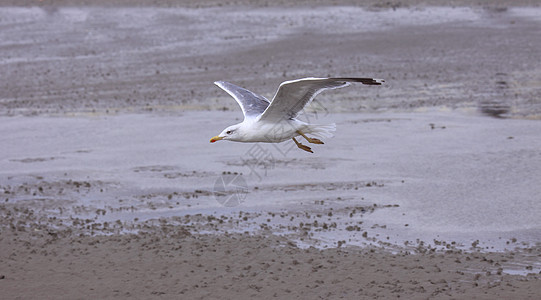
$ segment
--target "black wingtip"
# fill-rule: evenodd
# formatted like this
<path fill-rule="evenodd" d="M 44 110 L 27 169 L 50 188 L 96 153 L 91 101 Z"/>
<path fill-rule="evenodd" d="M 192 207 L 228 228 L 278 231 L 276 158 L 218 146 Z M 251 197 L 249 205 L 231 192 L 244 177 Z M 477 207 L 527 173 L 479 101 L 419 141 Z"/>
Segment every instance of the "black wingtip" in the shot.
<path fill-rule="evenodd" d="M 386 81 L 382 79 L 368 78 L 338 78 L 336 79 L 343 80 L 349 82 L 359 82 L 366 85 L 381 85 Z"/>

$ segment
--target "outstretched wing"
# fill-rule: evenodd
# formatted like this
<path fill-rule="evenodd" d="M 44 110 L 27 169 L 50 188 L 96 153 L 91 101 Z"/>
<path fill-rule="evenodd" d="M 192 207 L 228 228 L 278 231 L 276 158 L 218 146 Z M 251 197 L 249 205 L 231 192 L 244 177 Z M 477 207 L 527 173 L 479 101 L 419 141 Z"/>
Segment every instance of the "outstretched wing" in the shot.
<path fill-rule="evenodd" d="M 256 94 L 248 90 L 227 82 L 223 81 L 217 81 L 213 83 L 215 84 L 224 90 L 234 98 L 242 109 L 245 118 L 253 118 L 257 117 L 262 114 L 269 105 L 269 101 L 264 97 Z"/>
<path fill-rule="evenodd" d="M 333 89 L 347 86 L 351 82 L 358 82 L 369 85 L 381 85 L 385 80 L 369 78 L 304 78 L 281 83 L 270 104 L 261 116 L 260 120 L 279 121 L 286 119 L 295 118 L 304 107 L 321 92 L 327 89 Z"/>

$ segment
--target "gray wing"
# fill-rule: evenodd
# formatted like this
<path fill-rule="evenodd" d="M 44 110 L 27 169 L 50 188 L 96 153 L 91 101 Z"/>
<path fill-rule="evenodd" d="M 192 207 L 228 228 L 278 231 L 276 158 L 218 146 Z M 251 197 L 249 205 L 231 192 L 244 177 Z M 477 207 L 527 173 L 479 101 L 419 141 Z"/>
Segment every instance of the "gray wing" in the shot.
<path fill-rule="evenodd" d="M 261 116 L 260 120 L 279 121 L 285 119 L 295 118 L 302 109 L 321 92 L 327 89 L 333 89 L 347 86 L 351 82 L 358 82 L 369 85 L 381 85 L 385 80 L 369 78 L 304 78 L 281 83 L 270 104 Z"/>
<path fill-rule="evenodd" d="M 248 90 L 227 82 L 223 81 L 217 81 L 213 83 L 215 84 L 224 90 L 234 98 L 242 109 L 245 118 L 253 118 L 257 117 L 262 114 L 269 105 L 269 101 L 264 97 L 256 94 Z"/>

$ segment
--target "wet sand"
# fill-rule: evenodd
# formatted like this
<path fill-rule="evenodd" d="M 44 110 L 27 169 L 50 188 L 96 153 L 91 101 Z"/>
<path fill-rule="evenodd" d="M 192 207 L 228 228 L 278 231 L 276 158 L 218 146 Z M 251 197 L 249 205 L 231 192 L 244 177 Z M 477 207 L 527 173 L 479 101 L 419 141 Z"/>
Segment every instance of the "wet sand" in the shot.
<path fill-rule="evenodd" d="M 50 298 L 167 297 L 209 298 L 226 297 L 334 298 L 338 297 L 479 298 L 505 297 L 536 298 L 540 291 L 539 202 L 534 200 L 539 193 L 539 122 L 530 120 L 503 120 L 458 112 L 438 112 L 387 114 L 330 114 L 318 120 L 336 121 L 340 131 L 311 155 L 287 146 L 262 145 L 260 149 L 272 156 L 263 161 L 254 161 L 252 144 L 219 143 L 211 145 L 200 136 L 210 136 L 215 129 L 205 126 L 207 118 L 226 124 L 235 118 L 236 112 L 190 112 L 179 115 L 122 114 L 114 116 L 41 117 L 2 117 L 2 145 L 2 186 L 0 253 L 2 292 L 9 298 L 31 298 L 45 294 Z M 241 177 L 240 186 L 218 183 Z M 365 132 L 361 138 L 355 136 L 360 130 Z"/>
<path fill-rule="evenodd" d="M 488 113 L 521 117 L 539 117 L 541 110 L 538 100 L 540 96 L 541 42 L 536 37 L 539 27 L 539 7 L 495 5 L 430 7 L 414 5 L 395 9 L 368 7 L 322 6 L 317 9 L 301 6 L 286 9 L 258 7 L 240 9 L 235 6 L 195 8 L 132 7 L 106 8 L 100 6 L 80 7 L 67 6 L 23 7 L 4 7 L 0 13 L 0 46 L 4 52 L 1 60 L 0 87 L 3 92 L 0 108 L 3 115 L 53 114 L 68 112 L 140 112 L 191 109 L 237 109 L 236 104 L 221 91 L 208 85 L 217 80 L 228 80 L 269 97 L 283 80 L 313 76 L 371 76 L 385 78 L 388 84 L 380 89 L 350 90 L 326 95 L 329 110 L 361 112 L 395 110 L 410 111 L 422 107 L 445 106 L 452 108 L 481 108 Z"/>
<path fill-rule="evenodd" d="M 533 38 L 541 23 L 535 3 L 500 1 L 469 6 L 458 0 L 435 8 L 430 1 L 403 1 L 399 4 L 367 2 L 360 6 L 323 6 L 267 7 L 252 2 L 222 7 L 208 0 L 199 8 L 189 3 L 162 2 L 159 6 L 119 0 L 112 9 L 95 2 L 90 6 L 64 6 L 60 0 L 40 7 L 8 5 L 0 7 L 0 45 L 3 55 L 0 61 L 0 196 L 0 289 L 5 299 L 163 298 L 167 299 L 260 298 L 304 299 L 325 298 L 489 299 L 500 298 L 537 299 L 541 294 L 540 201 L 541 164 L 540 113 L 541 78 L 540 39 Z M 297 150 L 292 143 L 269 144 L 209 143 L 209 138 L 243 117 L 233 100 L 211 82 L 215 80 L 228 80 L 269 97 L 281 81 L 306 76 L 382 76 L 388 83 L 381 87 L 354 86 L 322 94 L 303 118 L 318 123 L 338 123 L 335 137 L 313 147 L 314 155 Z"/>
<path fill-rule="evenodd" d="M 25 231 L 4 230 L 2 236 L 2 292 L 7 299 L 28 298 L 63 299 L 94 298 L 213 298 L 299 298 L 303 299 L 324 298 L 466 298 L 488 299 L 503 298 L 536 299 L 540 293 L 539 275 L 510 275 L 502 272 L 502 266 L 511 262 L 521 262 L 528 253 L 518 252 L 496 253 L 469 253 L 453 250 L 435 252 L 428 250 L 415 254 L 411 251 L 403 250 L 392 253 L 380 248 L 339 248 L 320 250 L 315 248 L 301 249 L 286 239 L 270 235 L 247 235 L 239 234 L 215 235 L 189 235 L 182 226 L 171 226 L 165 222 L 134 234 L 99 236 L 77 236 L 73 231 L 55 230 L 42 226 Z M 540 249 L 531 249 L 538 254 Z"/>

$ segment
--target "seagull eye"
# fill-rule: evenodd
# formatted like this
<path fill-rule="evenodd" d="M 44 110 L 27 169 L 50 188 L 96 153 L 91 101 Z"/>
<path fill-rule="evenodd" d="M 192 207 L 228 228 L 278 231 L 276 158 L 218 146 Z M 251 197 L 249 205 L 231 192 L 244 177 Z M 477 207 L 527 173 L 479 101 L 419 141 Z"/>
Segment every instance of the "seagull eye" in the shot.
<path fill-rule="evenodd" d="M 233 132 L 230 130 L 225 133 L 230 134 Z"/>

